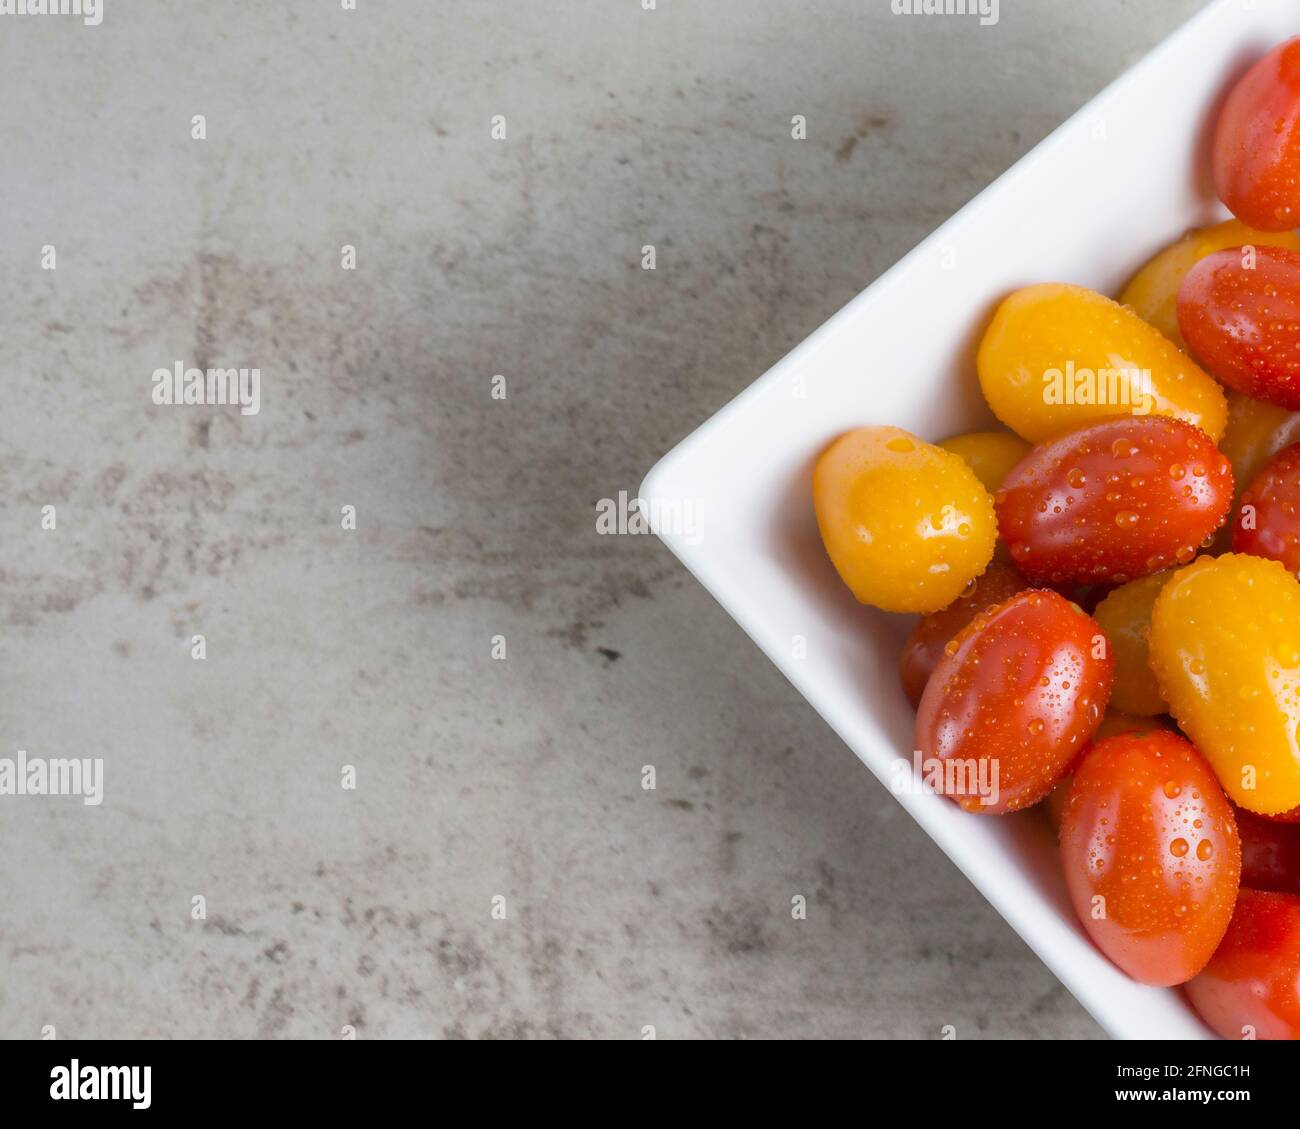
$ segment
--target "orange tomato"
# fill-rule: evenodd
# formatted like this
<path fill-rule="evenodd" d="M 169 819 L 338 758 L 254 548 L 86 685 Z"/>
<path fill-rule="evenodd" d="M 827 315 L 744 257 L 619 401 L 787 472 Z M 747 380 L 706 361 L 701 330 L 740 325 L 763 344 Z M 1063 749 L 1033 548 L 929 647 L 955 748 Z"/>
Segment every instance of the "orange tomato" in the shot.
<path fill-rule="evenodd" d="M 1049 794 L 1099 725 L 1112 687 L 1113 664 L 1096 621 L 1054 592 L 1030 589 L 977 616 L 948 646 L 928 682 L 918 708 L 914 747 L 924 758 L 958 774 L 967 785 L 947 792 L 964 810 L 1002 815 L 1033 805 Z"/>
<path fill-rule="evenodd" d="M 1153 717 L 1129 716 L 1109 709 L 1091 740 L 1094 745 L 1110 737 L 1126 733 L 1145 733 L 1157 731 L 1171 731 L 1166 719 Z M 1051 825 L 1059 831 L 1061 819 L 1073 779 L 1072 771 L 1060 781 L 1046 799 L 1044 806 Z M 1088 755 L 1086 748 L 1082 756 Z"/>
<path fill-rule="evenodd" d="M 1206 762 L 1188 741 L 1167 731 L 1114 736 L 1092 746 L 1077 765 L 1061 819 L 1060 840 L 1067 885 L 1078 917 L 1097 946 L 1126 973 L 1143 983 L 1166 986 L 1182 983 L 1196 975 L 1209 961 L 1229 925 L 1240 880 L 1241 849 L 1232 808 Z"/>

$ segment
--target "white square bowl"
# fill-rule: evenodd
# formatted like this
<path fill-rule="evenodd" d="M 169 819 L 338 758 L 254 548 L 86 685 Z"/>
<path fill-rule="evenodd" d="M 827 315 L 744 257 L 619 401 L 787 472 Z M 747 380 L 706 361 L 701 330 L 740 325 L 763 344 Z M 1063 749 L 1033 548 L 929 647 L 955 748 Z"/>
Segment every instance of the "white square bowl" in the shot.
<path fill-rule="evenodd" d="M 811 503 L 810 468 L 825 444 L 845 430 L 867 424 L 895 424 L 933 441 L 995 423 L 977 389 L 974 347 L 999 299 L 1020 286 L 1045 281 L 1075 282 L 1114 295 L 1147 257 L 1188 229 L 1226 217 L 1209 184 L 1208 142 L 1218 103 L 1233 80 L 1268 48 L 1300 31 L 1300 0 L 1216 0 L 1055 132 L 654 467 L 639 492 L 653 528 L 871 770 L 888 785 L 896 759 L 911 757 L 914 716 L 898 685 L 897 660 L 912 619 L 860 607 L 839 580 L 820 545 Z M 939 795 L 900 794 L 902 804 L 1106 1030 L 1118 1038 L 1210 1038 L 1180 991 L 1145 987 L 1130 980 L 1091 945 L 1067 899 L 1054 837 L 1035 812 L 1007 818 L 970 816 Z M 699 524 L 674 519 L 699 513 Z"/>

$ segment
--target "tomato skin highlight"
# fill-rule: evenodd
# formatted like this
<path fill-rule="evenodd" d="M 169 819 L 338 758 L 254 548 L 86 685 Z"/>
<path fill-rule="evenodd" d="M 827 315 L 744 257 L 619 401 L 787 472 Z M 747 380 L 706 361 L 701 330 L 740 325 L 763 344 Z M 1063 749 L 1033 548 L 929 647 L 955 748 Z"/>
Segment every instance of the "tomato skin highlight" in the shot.
<path fill-rule="evenodd" d="M 1113 417 L 1036 446 L 1009 474 L 995 497 L 999 530 L 1015 566 L 1035 584 L 1090 583 L 1119 584 L 1192 559 L 1198 547 L 1225 521 L 1232 501 L 1233 484 L 1230 466 L 1204 432 L 1180 421 L 1154 416 L 1139 418 Z"/>
<path fill-rule="evenodd" d="M 1061 819 L 1060 840 L 1067 885 L 1079 920 L 1099 948 L 1127 974 L 1145 984 L 1169 986 L 1190 980 L 1207 964 L 1228 927 L 1240 880 L 1241 851 L 1233 810 L 1207 763 L 1190 743 L 1176 734 L 1159 731 L 1110 737 L 1092 746 L 1077 765 Z"/>
<path fill-rule="evenodd" d="M 1217 952 L 1202 973 L 1186 986 L 1186 993 L 1195 1010 L 1216 1033 L 1226 1039 L 1240 1040 L 1248 1035 L 1261 1040 L 1300 1040 L 1300 896 L 1242 888 L 1232 922 Z"/>
<path fill-rule="evenodd" d="M 945 647 L 979 613 L 1005 601 L 1029 586 L 1023 577 L 1009 564 L 994 559 L 982 576 L 973 581 L 969 594 L 964 594 L 946 608 L 922 617 L 905 644 L 900 661 L 900 679 L 905 693 L 914 709 L 918 706 L 929 678 L 943 656 Z"/>
<path fill-rule="evenodd" d="M 1283 450 L 1264 466 L 1242 494 L 1233 529 L 1232 551 L 1276 560 L 1294 575 L 1300 575 L 1300 443 Z"/>
<path fill-rule="evenodd" d="M 1030 589 L 976 616 L 949 645 L 925 688 L 918 710 L 914 746 L 925 762 L 938 761 L 946 768 L 967 766 L 973 779 L 976 768 L 995 784 L 996 795 L 967 793 L 950 795 L 966 811 L 1003 815 L 1030 806 L 1047 796 L 1068 770 L 1101 721 L 1113 684 L 1113 661 L 1097 622 L 1055 592 Z"/>
<path fill-rule="evenodd" d="M 1253 262 L 1248 266 L 1243 249 L 1230 249 L 1207 256 L 1189 271 L 1178 292 L 1179 325 L 1192 351 L 1205 368 L 1226 385 L 1250 397 L 1292 410 L 1300 408 L 1300 252 L 1265 246 L 1253 250 Z"/>
<path fill-rule="evenodd" d="M 1235 812 L 1242 846 L 1242 886 L 1254 889 L 1300 895 L 1300 826 L 1258 816 L 1239 808 Z"/>
<path fill-rule="evenodd" d="M 1215 130 L 1212 161 L 1215 186 L 1221 199 L 1242 222 L 1264 231 L 1283 231 L 1300 227 L 1300 38 L 1294 38 L 1276 47 L 1251 67 L 1232 89 L 1221 110 Z"/>

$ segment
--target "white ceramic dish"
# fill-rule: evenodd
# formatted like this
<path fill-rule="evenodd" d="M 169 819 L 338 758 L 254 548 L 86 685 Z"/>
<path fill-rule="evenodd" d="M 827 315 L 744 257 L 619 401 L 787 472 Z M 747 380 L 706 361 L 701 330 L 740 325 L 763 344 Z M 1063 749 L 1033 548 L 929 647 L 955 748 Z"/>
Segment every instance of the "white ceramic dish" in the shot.
<path fill-rule="evenodd" d="M 1272 45 L 1300 31 L 1300 0 L 1217 0 L 1090 103 L 654 467 L 640 489 L 654 529 L 872 771 L 889 785 L 897 758 L 911 756 L 913 713 L 898 687 L 897 659 L 912 620 L 859 607 L 839 581 L 821 548 L 811 508 L 810 469 L 817 454 L 836 434 L 869 423 L 898 425 L 933 440 L 993 423 L 974 378 L 974 348 L 998 300 L 1016 287 L 1042 281 L 1069 281 L 1115 294 L 1145 258 L 1191 227 L 1225 218 L 1208 180 L 1208 136 L 1218 102 L 1234 77 Z M 1177 991 L 1134 984 L 1090 944 L 1068 904 L 1053 837 L 1034 812 L 1006 819 L 965 814 L 941 796 L 899 795 L 904 806 L 1108 1032 L 1117 1037 L 1204 1038 L 1210 1034 Z M 700 525 L 678 519 L 693 505 L 699 506 Z"/>

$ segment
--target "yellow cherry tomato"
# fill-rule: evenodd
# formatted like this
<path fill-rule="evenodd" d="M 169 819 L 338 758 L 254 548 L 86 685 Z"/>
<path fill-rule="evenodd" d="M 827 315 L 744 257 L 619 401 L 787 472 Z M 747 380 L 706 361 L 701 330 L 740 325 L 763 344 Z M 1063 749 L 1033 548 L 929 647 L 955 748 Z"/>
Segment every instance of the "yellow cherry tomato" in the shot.
<path fill-rule="evenodd" d="M 986 489 L 992 494 L 1000 488 L 1005 477 L 1015 465 L 1030 449 L 1030 445 L 1010 432 L 987 431 L 963 434 L 943 441 L 938 445 L 946 450 L 958 455 L 970 466 Z"/>
<path fill-rule="evenodd" d="M 864 427 L 841 436 L 820 456 L 813 473 L 814 506 L 823 541 L 837 571 L 859 601 L 890 611 L 930 613 L 949 605 L 986 569 L 993 553 L 997 530 L 992 499 L 968 465 L 958 456 L 894 427 Z"/>
<path fill-rule="evenodd" d="M 1234 219 L 1216 225 L 1192 231 L 1157 254 L 1142 267 L 1128 284 L 1120 298 L 1120 303 L 1132 307 L 1137 314 L 1185 351 L 1186 347 L 1179 328 L 1176 309 L 1177 292 L 1186 273 L 1199 261 L 1212 253 L 1234 247 L 1267 245 L 1300 251 L 1300 240 L 1291 232 L 1260 232 Z"/>
<path fill-rule="evenodd" d="M 1300 413 L 1250 398 L 1232 390 L 1228 395 L 1229 414 L 1227 426 L 1220 445 L 1221 451 L 1231 462 L 1238 498 L 1266 462 L 1285 447 L 1300 440 Z"/>
<path fill-rule="evenodd" d="M 1041 284 L 1017 291 L 1001 303 L 979 347 L 977 365 L 983 394 L 998 419 L 1033 444 L 1109 416 L 1155 414 L 1180 419 L 1203 429 L 1217 442 L 1226 423 L 1226 401 L 1221 387 L 1170 341 L 1127 308 L 1092 290 L 1068 284 Z"/>
<path fill-rule="evenodd" d="M 1167 706 L 1148 662 L 1148 640 L 1153 606 L 1161 590 L 1171 575 L 1167 570 L 1129 582 L 1115 589 L 1096 605 L 1093 615 L 1110 641 L 1115 665 L 1115 683 L 1110 701 L 1113 708 L 1125 714 L 1140 715 L 1164 714 Z"/>
<path fill-rule="evenodd" d="M 1223 787 L 1239 806 L 1268 816 L 1300 807 L 1300 589 L 1300 584 L 1280 563 L 1255 556 L 1229 554 L 1216 558 L 1203 557 L 1168 580 L 1154 605 L 1149 643 L 1150 663 L 1173 716 L 1213 767 Z"/>

